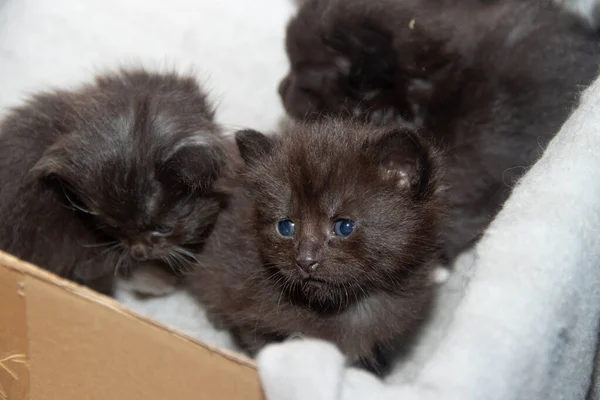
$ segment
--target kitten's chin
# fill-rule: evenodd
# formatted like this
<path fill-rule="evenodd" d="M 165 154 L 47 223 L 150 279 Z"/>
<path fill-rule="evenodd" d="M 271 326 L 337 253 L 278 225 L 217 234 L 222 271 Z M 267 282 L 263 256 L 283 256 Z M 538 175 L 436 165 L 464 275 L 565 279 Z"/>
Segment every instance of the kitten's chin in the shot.
<path fill-rule="evenodd" d="M 289 301 L 298 306 L 304 307 L 320 313 L 340 313 L 366 296 L 369 291 L 367 287 L 363 286 L 357 286 L 355 283 L 334 281 L 327 280 L 320 277 L 304 277 L 296 270 L 279 269 L 271 275 L 279 289 L 288 297 Z"/>
<path fill-rule="evenodd" d="M 303 279 L 298 281 L 291 285 L 289 291 L 290 299 L 295 303 L 321 313 L 337 313 L 341 312 L 351 305 L 359 301 L 362 296 L 362 292 L 358 291 L 350 285 L 341 285 L 318 279 Z"/>

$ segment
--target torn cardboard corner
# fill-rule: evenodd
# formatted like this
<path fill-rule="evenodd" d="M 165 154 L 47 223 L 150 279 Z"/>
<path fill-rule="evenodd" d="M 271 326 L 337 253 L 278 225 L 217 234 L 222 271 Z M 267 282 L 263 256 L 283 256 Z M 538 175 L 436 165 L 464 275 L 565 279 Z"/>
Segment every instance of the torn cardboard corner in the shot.
<path fill-rule="evenodd" d="M 245 400 L 264 399 L 254 362 L 241 356 L 197 342 L 129 311 L 115 301 L 0 252 L 0 400 L 34 399 L 39 400 L 120 400 L 209 399 Z"/>

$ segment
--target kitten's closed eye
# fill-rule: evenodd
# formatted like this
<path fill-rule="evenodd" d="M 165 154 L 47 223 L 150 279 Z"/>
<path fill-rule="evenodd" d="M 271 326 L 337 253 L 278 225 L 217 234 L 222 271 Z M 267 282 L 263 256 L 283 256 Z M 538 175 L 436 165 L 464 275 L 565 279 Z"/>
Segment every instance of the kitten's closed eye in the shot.
<path fill-rule="evenodd" d="M 153 229 L 158 235 L 162 236 L 166 236 L 172 233 L 173 229 L 172 227 L 164 225 L 156 225 Z"/>

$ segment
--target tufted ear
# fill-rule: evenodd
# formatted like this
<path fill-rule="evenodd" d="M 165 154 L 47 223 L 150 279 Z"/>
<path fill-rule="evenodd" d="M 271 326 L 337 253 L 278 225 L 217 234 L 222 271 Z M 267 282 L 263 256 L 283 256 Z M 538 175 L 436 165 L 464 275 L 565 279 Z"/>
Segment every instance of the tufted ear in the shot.
<path fill-rule="evenodd" d="M 163 170 L 175 178 L 178 183 L 185 186 L 189 189 L 194 190 L 200 189 L 204 190 L 208 190 L 221 173 L 226 162 L 226 156 L 223 147 L 218 143 L 209 143 L 201 136 L 184 139 L 176 148 L 176 149 L 163 164 Z"/>
<path fill-rule="evenodd" d="M 398 128 L 390 131 L 386 133 L 371 145 L 369 150 L 379 164 L 382 178 L 388 180 L 394 180 L 398 187 L 411 193 L 417 196 L 421 196 L 427 191 L 434 173 L 434 166 L 431 161 L 431 157 L 435 156 L 432 150 L 425 146 L 419 135 L 412 131 Z"/>
<path fill-rule="evenodd" d="M 64 179 L 71 174 L 71 169 L 69 163 L 68 151 L 62 145 L 62 143 L 57 143 L 46 150 L 42 156 L 34 166 L 30 169 L 29 174 L 38 179 L 43 179 L 52 176 L 56 176 Z"/>
<path fill-rule="evenodd" d="M 255 161 L 264 157 L 271 152 L 273 145 L 273 139 L 255 130 L 248 129 L 246 130 L 238 131 L 235 135 L 235 139 L 241 156 L 245 163 L 249 165 Z"/>
<path fill-rule="evenodd" d="M 78 188 L 86 178 L 85 171 L 81 171 L 81 166 L 74 164 L 69 151 L 69 146 L 72 143 L 70 137 L 66 137 L 49 148 L 46 151 L 34 166 L 29 170 L 29 175 L 35 179 L 41 180 L 47 185 L 55 190 L 60 196 L 64 197 L 65 203 L 72 208 L 88 214 L 92 214 L 83 203 Z"/>

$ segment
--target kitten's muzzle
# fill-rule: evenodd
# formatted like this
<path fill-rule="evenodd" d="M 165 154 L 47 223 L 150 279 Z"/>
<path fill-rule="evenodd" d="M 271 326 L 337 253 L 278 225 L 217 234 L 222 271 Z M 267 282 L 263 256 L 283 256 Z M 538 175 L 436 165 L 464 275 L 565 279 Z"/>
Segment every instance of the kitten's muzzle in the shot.
<path fill-rule="evenodd" d="M 319 265 L 318 261 L 313 258 L 307 257 L 309 258 L 301 258 L 296 260 L 296 264 L 300 269 L 303 275 L 309 275 L 314 272 L 318 269 Z"/>
<path fill-rule="evenodd" d="M 130 253 L 132 258 L 137 261 L 148 261 L 149 251 L 143 244 L 133 244 L 130 248 Z"/>

